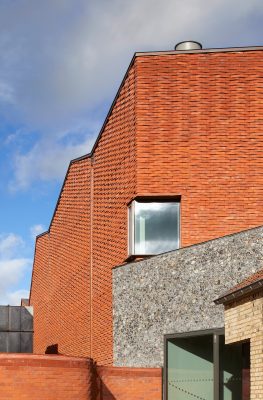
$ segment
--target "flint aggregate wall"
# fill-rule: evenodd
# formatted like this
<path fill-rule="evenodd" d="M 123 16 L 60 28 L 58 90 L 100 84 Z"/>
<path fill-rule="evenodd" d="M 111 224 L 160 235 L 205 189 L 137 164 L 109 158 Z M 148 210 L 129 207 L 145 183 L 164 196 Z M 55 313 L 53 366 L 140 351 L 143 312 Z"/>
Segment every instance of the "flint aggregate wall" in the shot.
<path fill-rule="evenodd" d="M 113 308 L 114 330 L 114 366 L 144 367 L 158 367 L 163 365 L 163 336 L 170 333 L 191 331 L 224 326 L 223 306 L 216 306 L 213 301 L 220 295 L 257 270 L 261 269 L 263 264 L 263 228 L 261 227 L 167 253 L 139 262 L 135 262 L 118 267 L 113 270 Z"/>

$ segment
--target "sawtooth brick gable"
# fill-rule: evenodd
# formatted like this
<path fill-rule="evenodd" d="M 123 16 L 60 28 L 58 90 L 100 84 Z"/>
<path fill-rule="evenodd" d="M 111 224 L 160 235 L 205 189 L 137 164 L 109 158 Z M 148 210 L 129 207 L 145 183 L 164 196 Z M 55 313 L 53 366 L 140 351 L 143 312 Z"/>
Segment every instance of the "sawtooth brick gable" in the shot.
<path fill-rule="evenodd" d="M 127 242 L 128 236 L 127 205 L 135 196 L 154 195 L 170 195 L 181 196 L 181 246 L 191 245 L 263 224 L 263 179 L 262 174 L 263 160 L 261 156 L 263 149 L 262 126 L 263 97 L 262 80 L 263 57 L 262 50 L 236 50 L 225 52 L 198 52 L 194 54 L 138 54 L 134 57 L 90 155 L 71 164 L 49 232 L 48 275 L 46 264 L 41 261 L 38 252 L 44 239 L 38 238 L 37 244 L 30 304 L 34 306 L 36 315 L 35 330 L 35 350 L 43 352 L 48 345 L 57 344 L 60 352 L 71 355 L 92 357 L 100 364 L 108 365 L 112 364 L 112 268 L 124 262 L 128 255 Z"/>

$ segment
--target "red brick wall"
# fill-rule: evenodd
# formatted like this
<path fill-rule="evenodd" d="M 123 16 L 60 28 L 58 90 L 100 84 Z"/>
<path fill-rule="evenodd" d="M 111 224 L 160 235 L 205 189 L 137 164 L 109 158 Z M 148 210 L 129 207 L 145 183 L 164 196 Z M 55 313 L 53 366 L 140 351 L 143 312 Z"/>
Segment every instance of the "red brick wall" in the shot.
<path fill-rule="evenodd" d="M 162 386 L 162 373 L 161 369 L 100 367 L 95 367 L 90 359 L 50 355 L 8 354 L 1 353 L 0 356 L 0 396 L 2 399 L 15 400 L 61 400 L 150 400 L 161 400 Z"/>
<path fill-rule="evenodd" d="M 263 60 L 262 51 L 250 51 L 248 52 L 230 52 L 149 56 L 141 56 L 137 58 L 137 189 L 140 194 L 174 194 L 181 195 L 181 246 L 189 245 L 243 230 L 263 224 L 263 137 L 262 133 L 263 97 L 262 78 Z"/>
<path fill-rule="evenodd" d="M 99 392 L 96 400 L 161 400 L 162 396 L 162 370 L 157 368 L 156 369 L 142 368 L 128 368 L 106 367 L 97 367 L 98 385 Z"/>
<path fill-rule="evenodd" d="M 111 268 L 117 264 L 122 263 L 127 257 L 127 203 L 136 195 L 136 164 L 135 141 L 135 68 L 132 68 L 126 80 L 94 154 L 93 168 L 94 172 L 93 207 L 92 212 L 93 216 L 92 247 L 92 358 L 100 364 L 108 365 L 112 363 L 112 319 Z"/>
<path fill-rule="evenodd" d="M 10 400 L 82 400 L 92 400 L 92 375 L 91 364 L 89 360 L 76 358 L 56 356 L 43 356 L 19 354 L 0 354 L 0 395 L 1 399 Z"/>
<path fill-rule="evenodd" d="M 181 218 L 182 246 L 189 245 L 263 224 L 263 193 L 262 160 L 263 143 L 262 128 L 263 94 L 261 73 L 263 65 L 262 51 L 241 52 L 156 55 L 137 56 L 127 76 L 92 156 L 71 164 L 50 231 L 49 252 L 48 262 L 44 261 L 47 246 L 45 237 L 38 238 L 31 296 L 31 302 L 35 310 L 35 351 L 43 353 L 48 345 L 57 344 L 61 353 L 93 357 L 99 364 L 110 365 L 112 361 L 112 313 L 111 270 L 113 266 L 121 264 L 127 256 L 127 203 L 136 195 L 163 195 L 172 194 L 181 196 Z"/>
<path fill-rule="evenodd" d="M 70 167 L 56 212 L 50 228 L 49 254 L 48 261 L 44 261 L 38 244 L 43 238 L 38 239 L 37 244 L 30 304 L 34 306 L 36 314 L 34 329 L 35 333 L 34 352 L 43 353 L 49 345 L 58 344 L 58 351 L 63 354 L 92 357 L 101 364 L 112 364 L 112 321 L 111 288 L 111 268 L 124 260 L 127 256 L 127 204 L 136 192 L 135 139 L 135 116 L 134 112 L 135 70 L 131 68 L 93 156 L 73 163 Z"/>
<path fill-rule="evenodd" d="M 90 224 L 90 198 L 89 194 L 90 182 L 90 158 L 85 158 L 71 164 L 62 191 L 60 200 L 49 233 L 37 239 L 36 251 L 30 301 L 34 308 L 34 352 L 43 354 L 48 346 L 57 345 L 59 353 L 71 355 L 90 356 Z M 49 237 L 49 252 L 47 258 L 47 251 L 48 235 Z"/>
<path fill-rule="evenodd" d="M 38 237 L 36 241 L 34 265 L 31 286 L 31 297 L 30 301 L 34 306 L 34 328 L 35 332 L 33 336 L 33 347 L 37 353 L 44 353 L 46 349 L 47 345 L 51 343 L 48 337 L 49 319 L 49 294 L 51 283 L 50 284 L 49 263 L 49 234 L 47 233 Z"/>

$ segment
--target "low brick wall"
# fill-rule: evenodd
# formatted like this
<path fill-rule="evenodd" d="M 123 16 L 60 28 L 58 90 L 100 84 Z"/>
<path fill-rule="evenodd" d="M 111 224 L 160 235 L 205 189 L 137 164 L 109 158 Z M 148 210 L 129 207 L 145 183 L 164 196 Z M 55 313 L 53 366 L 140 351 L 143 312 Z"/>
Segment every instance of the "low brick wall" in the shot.
<path fill-rule="evenodd" d="M 50 356 L 39 355 L 17 354 L 0 354 L 0 398 L 11 400 L 91 400 L 92 365 L 91 360 L 71 357 L 48 355 Z"/>
<path fill-rule="evenodd" d="M 97 367 L 97 385 L 98 391 L 96 400 L 161 400 L 162 396 L 162 368 L 133 368 L 111 367 Z"/>
<path fill-rule="evenodd" d="M 159 368 L 154 369 L 144 368 L 136 368 L 96 367 L 90 359 L 53 355 L 40 355 L 14 354 L 2 353 L 0 356 L 0 398 L 11 400 L 139 400 L 161 400 L 162 396 L 162 370 Z"/>

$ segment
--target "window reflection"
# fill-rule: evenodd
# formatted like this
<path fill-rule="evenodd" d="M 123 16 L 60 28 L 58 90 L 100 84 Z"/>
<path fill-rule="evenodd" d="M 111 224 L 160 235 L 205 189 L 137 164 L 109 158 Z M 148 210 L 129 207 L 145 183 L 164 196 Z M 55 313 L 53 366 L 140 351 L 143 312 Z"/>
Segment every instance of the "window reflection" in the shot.
<path fill-rule="evenodd" d="M 171 202 L 150 202 L 146 203 L 135 201 L 134 206 L 134 252 L 141 255 L 148 254 L 157 254 L 176 249 L 179 247 L 179 203 Z"/>

